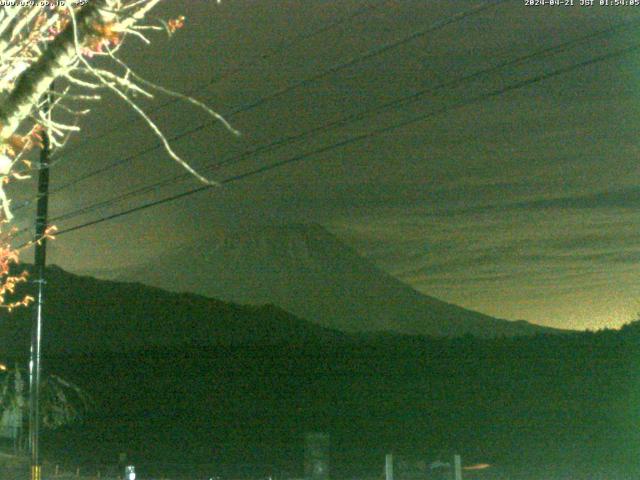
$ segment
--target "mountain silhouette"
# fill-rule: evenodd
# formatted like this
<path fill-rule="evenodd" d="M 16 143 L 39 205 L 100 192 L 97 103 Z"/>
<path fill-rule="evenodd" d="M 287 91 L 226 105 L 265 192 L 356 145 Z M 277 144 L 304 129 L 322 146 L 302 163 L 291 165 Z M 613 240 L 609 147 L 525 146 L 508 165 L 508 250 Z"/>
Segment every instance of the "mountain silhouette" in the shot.
<path fill-rule="evenodd" d="M 105 281 L 74 275 L 52 266 L 47 272 L 43 354 L 43 368 L 75 383 L 90 393 L 96 403 L 83 423 L 45 434 L 43 450 L 51 458 L 113 465 L 120 451 L 129 452 L 145 477 L 202 478 L 220 473 L 225 478 L 277 475 L 298 478 L 302 464 L 302 439 L 306 431 L 322 431 L 331 434 L 335 476 L 375 477 L 381 471 L 385 453 L 390 451 L 431 461 L 441 459 L 440 452 L 461 453 L 469 464 L 484 462 L 494 465 L 496 477 L 534 480 L 547 475 L 564 479 L 637 477 L 638 431 L 631 420 L 638 410 L 638 323 L 617 331 L 480 339 L 469 336 L 452 338 L 399 335 L 382 331 L 364 335 L 343 333 L 302 320 L 275 306 L 240 306 L 192 294 L 177 294 L 135 283 Z M 3 363 L 26 362 L 32 307 L 0 314 Z"/>
<path fill-rule="evenodd" d="M 468 334 L 484 337 L 524 335 L 555 331 L 523 321 L 502 320 L 457 306 L 423 294 L 378 268 L 321 226 L 296 224 L 280 226 L 232 228 L 222 230 L 216 238 L 186 247 L 202 253 L 199 265 L 184 265 L 181 261 L 186 250 L 180 250 L 129 271 L 121 277 L 172 290 L 182 290 L 241 304 L 274 304 L 298 316 L 325 327 L 346 332 L 377 332 L 386 331 L 414 335 L 454 336 Z"/>
<path fill-rule="evenodd" d="M 45 323 L 44 352 L 101 352 L 140 351 L 152 348 L 166 348 L 222 346 L 253 344 L 267 345 L 285 342 L 292 345 L 319 342 L 341 342 L 345 335 L 300 319 L 273 305 L 241 306 L 192 294 L 177 294 L 137 283 L 115 282 L 71 274 L 56 266 L 47 268 L 44 313 Z M 0 311 L 0 342 L 5 345 L 4 354 L 18 354 L 29 350 L 32 308 L 18 308 L 12 312 Z M 24 294 L 31 285 L 23 285 L 19 294 Z"/>

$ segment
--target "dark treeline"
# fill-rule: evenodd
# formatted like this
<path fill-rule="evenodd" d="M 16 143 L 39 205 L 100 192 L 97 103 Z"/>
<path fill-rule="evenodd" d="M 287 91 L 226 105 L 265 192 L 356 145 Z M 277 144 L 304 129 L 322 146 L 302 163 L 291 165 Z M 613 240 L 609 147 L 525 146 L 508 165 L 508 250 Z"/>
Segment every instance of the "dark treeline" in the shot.
<path fill-rule="evenodd" d="M 476 478 L 567 479 L 626 479 L 640 477 L 640 322 L 619 330 L 494 339 L 409 337 L 390 334 L 348 335 L 301 320 L 276 307 L 245 307 L 187 294 L 174 294 L 137 284 L 110 282 L 72 275 L 56 268 L 49 269 L 43 339 L 44 373 L 55 373 L 83 387 L 95 401 L 83 422 L 43 435 L 45 452 L 50 458 L 70 464 L 112 464 L 123 451 L 143 469 L 139 473 L 179 473 L 204 476 L 302 475 L 303 433 L 312 430 L 328 432 L 332 440 L 332 466 L 335 476 L 380 476 L 387 451 L 433 462 L 460 452 L 466 465 L 478 462 L 494 465 Z M 0 312 L 3 362 L 27 364 L 31 311 L 22 308 L 10 315 Z"/>
<path fill-rule="evenodd" d="M 75 456 L 88 449 L 94 461 L 106 462 L 118 451 L 126 451 L 142 462 L 180 471 L 211 462 L 204 468 L 228 475 L 302 475 L 302 438 L 306 431 L 317 430 L 331 433 L 333 470 L 339 476 L 380 475 L 384 453 L 390 452 L 431 461 L 461 452 L 467 464 L 485 462 L 495 466 L 476 478 L 583 478 L 630 478 L 640 472 L 640 323 L 635 323 L 617 331 L 481 340 L 470 337 L 439 339 L 383 335 L 337 343 L 311 342 L 305 345 L 274 344 L 208 348 L 151 349 L 141 352 L 74 356 L 60 355 L 49 358 L 46 366 L 84 386 L 96 399 L 95 407 L 83 424 L 49 435 L 49 451 L 58 453 L 61 445 Z"/>

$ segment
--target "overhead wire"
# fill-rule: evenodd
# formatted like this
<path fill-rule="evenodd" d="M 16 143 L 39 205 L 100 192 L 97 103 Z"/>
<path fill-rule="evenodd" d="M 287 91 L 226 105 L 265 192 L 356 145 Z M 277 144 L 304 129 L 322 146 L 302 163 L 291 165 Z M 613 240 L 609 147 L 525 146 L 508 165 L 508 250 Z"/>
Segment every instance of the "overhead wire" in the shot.
<path fill-rule="evenodd" d="M 248 60 L 238 63 L 234 66 L 215 76 L 205 83 L 185 92 L 189 96 L 204 90 L 222 81 L 232 77 L 241 72 L 245 69 L 254 65 L 261 60 L 266 60 L 274 56 L 281 54 L 301 42 L 328 31 L 365 14 L 368 14 L 381 7 L 384 2 L 367 4 L 346 15 L 331 22 L 323 25 L 309 32 L 303 32 L 281 42 L 269 51 L 257 55 Z M 52 162 L 52 167 L 65 160 L 77 157 L 77 152 L 82 150 L 93 142 L 111 135 L 122 130 L 123 124 L 119 124 L 118 126 L 107 130 L 100 134 L 92 136 L 86 137 L 74 144 L 74 151 L 70 154 L 65 154 L 60 160 Z M 151 113 L 155 112 L 180 101 L 180 98 L 173 98 L 164 102 L 149 109 L 146 113 Z M 137 120 L 137 116 L 129 121 L 124 122 L 125 126 Z"/>
<path fill-rule="evenodd" d="M 346 61 L 335 65 L 301 81 L 288 86 L 269 95 L 269 99 L 277 97 L 311 82 L 329 75 L 405 44 L 415 39 L 476 14 L 507 1 L 508 0 L 490 0 L 478 4 L 471 8 L 439 20 L 433 23 L 425 29 L 416 31 L 395 41 L 387 43 L 367 51 Z M 51 196 L 80 182 L 93 177 L 159 148 L 162 144 L 157 144 L 151 147 L 101 168 L 88 173 L 76 179 L 50 191 Z M 206 127 L 208 123 L 204 123 L 186 131 L 168 138 L 169 141 L 174 141 L 196 132 Z M 234 114 L 253 108 L 264 102 L 260 98 L 257 102 L 235 109 Z M 377 8 L 377 7 L 365 7 L 348 18 L 352 18 L 355 14 L 359 14 Z M 16 211 L 29 205 L 29 200 L 13 209 Z M 24 228 L 16 233 L 19 234 L 27 230 Z"/>
<path fill-rule="evenodd" d="M 547 72 L 513 84 L 481 94 L 453 105 L 444 107 L 426 114 L 422 114 L 400 122 L 362 134 L 350 137 L 341 141 L 307 152 L 296 155 L 287 159 L 269 164 L 250 171 L 228 177 L 219 182 L 225 184 L 235 182 L 290 164 L 367 139 L 390 132 L 444 113 L 508 93 L 563 74 L 591 65 L 625 55 L 640 49 L 640 42 L 621 49 Z M 207 185 L 139 205 L 129 209 L 112 214 L 58 231 L 57 236 L 69 233 L 124 216 L 186 197 L 213 188 Z"/>
<path fill-rule="evenodd" d="M 190 95 L 203 90 L 219 82 L 231 77 L 261 60 L 265 60 L 271 57 L 282 53 L 295 46 L 302 41 L 311 38 L 334 28 L 365 14 L 370 13 L 384 5 L 384 2 L 367 4 L 344 16 L 309 32 L 304 32 L 282 42 L 268 52 L 260 54 L 249 60 L 242 62 L 211 79 L 203 85 L 189 91 L 185 95 Z M 66 189 L 80 182 L 98 175 L 111 169 L 145 155 L 159 148 L 162 144 L 156 144 L 152 146 L 116 162 L 88 173 L 77 178 L 73 181 L 51 190 L 50 195 Z M 63 157 L 53 161 L 49 168 L 58 165 L 61 161 L 73 158 L 89 144 L 116 132 L 121 131 L 123 125 L 121 123 L 118 127 L 110 129 L 101 134 L 85 138 L 74 145 L 74 151 L 70 154 L 66 153 Z M 150 109 L 147 113 L 151 113 L 178 102 L 180 98 L 173 98 Z M 31 204 L 38 197 L 34 197 L 13 208 L 17 211 Z M 185 133 L 192 134 L 211 124 L 206 123 Z M 167 138 L 170 142 L 180 139 L 182 135 Z M 133 123 L 134 119 L 124 124 Z"/>
<path fill-rule="evenodd" d="M 426 94 L 433 93 L 441 89 L 455 86 L 478 77 L 500 71 L 505 68 L 519 65 L 531 60 L 546 56 L 550 54 L 557 54 L 571 47 L 607 33 L 611 33 L 625 27 L 640 23 L 640 19 L 635 19 L 617 25 L 529 53 L 468 74 L 413 93 L 336 120 L 298 133 L 290 136 L 286 136 L 268 144 L 260 146 L 227 159 L 211 164 L 204 169 L 208 170 L 218 168 L 231 163 L 235 164 L 242 160 L 253 157 L 259 153 L 269 152 L 298 140 L 306 138 L 315 133 L 322 132 L 338 126 L 358 121 L 388 109 L 405 105 L 417 101 Z M 153 184 L 143 186 L 110 199 L 87 205 L 73 211 L 54 217 L 50 221 L 61 221 L 87 213 L 160 188 L 173 183 L 191 178 L 188 174 L 180 174 L 162 180 Z"/>
<path fill-rule="evenodd" d="M 352 66 L 410 42 L 420 37 L 436 31 L 507 1 L 508 0 L 490 0 L 477 5 L 470 9 L 455 14 L 435 22 L 425 29 L 414 32 L 395 41 L 384 44 L 345 61 L 332 66 L 301 80 L 235 109 L 223 115 L 228 119 L 240 113 L 248 111 L 258 107 L 269 101 L 280 97 L 308 84 Z M 152 146 L 93 171 L 85 174 L 51 191 L 51 195 L 67 189 L 76 184 L 124 164 L 158 149 L 162 147 L 162 143 L 157 143 Z M 205 122 L 178 134 L 167 138 L 168 141 L 172 142 L 201 130 L 212 124 L 212 122 Z"/>

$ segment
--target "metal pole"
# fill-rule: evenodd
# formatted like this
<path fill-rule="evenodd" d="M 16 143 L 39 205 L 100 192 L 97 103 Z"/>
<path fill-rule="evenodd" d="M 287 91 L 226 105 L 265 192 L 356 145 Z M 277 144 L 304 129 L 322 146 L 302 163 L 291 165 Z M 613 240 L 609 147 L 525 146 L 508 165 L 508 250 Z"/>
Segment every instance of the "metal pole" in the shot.
<path fill-rule="evenodd" d="M 40 154 L 35 242 L 34 276 L 37 278 L 33 282 L 37 284 L 36 303 L 32 326 L 30 361 L 29 365 L 30 381 L 29 441 L 31 456 L 31 480 L 41 480 L 41 464 L 39 446 L 40 420 L 40 409 L 41 345 L 43 313 L 46 255 L 46 240 L 45 236 L 47 225 L 49 178 L 49 165 L 50 143 L 48 133 L 45 128 L 42 135 L 42 148 Z M 46 104 L 50 105 L 52 88 L 50 87 Z"/>
<path fill-rule="evenodd" d="M 461 457 L 459 454 L 455 454 L 457 455 L 454 455 L 454 476 L 455 480 L 462 480 L 462 464 Z"/>
<path fill-rule="evenodd" d="M 394 478 L 393 461 L 393 454 L 386 454 L 385 459 L 385 480 L 393 480 Z"/>

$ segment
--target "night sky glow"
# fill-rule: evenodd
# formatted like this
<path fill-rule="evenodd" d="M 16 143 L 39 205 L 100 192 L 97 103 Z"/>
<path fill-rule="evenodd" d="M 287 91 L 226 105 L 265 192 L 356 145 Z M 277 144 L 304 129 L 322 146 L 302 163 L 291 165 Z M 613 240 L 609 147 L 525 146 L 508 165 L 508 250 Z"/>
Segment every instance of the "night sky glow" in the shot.
<path fill-rule="evenodd" d="M 185 14 L 186 26 L 168 41 L 160 37 L 149 47 L 132 41 L 123 55 L 134 69 L 163 85 L 192 94 L 225 115 L 243 135 L 236 139 L 219 125 L 211 125 L 174 142 L 177 151 L 199 168 L 287 136 L 369 110 L 382 104 L 575 39 L 582 41 L 424 95 L 417 100 L 332 129 L 322 129 L 304 140 L 207 172 L 219 180 L 430 112 L 430 118 L 233 183 L 60 237 L 50 245 L 50 261 L 75 272 L 122 279 L 137 265 L 155 262 L 170 275 L 171 267 L 160 262 L 165 253 L 201 240 L 229 224 L 315 222 L 323 225 L 383 269 L 422 292 L 494 316 L 574 329 L 617 327 L 635 318 L 640 308 L 640 176 L 638 167 L 640 110 L 640 33 L 640 7 L 565 7 L 529 7 L 521 0 L 504 2 L 268 99 L 274 93 L 482 3 L 475 1 L 267 1 L 168 1 L 157 14 L 162 17 Z M 83 135 L 72 142 L 52 172 L 52 189 L 156 144 L 153 134 L 113 97 L 86 120 Z M 158 149 L 52 195 L 51 213 L 53 217 L 183 173 Z M 55 223 L 61 229 L 198 186 L 195 178 L 165 186 L 105 208 Z M 208 121 L 192 106 L 173 103 L 151 113 L 170 137 Z M 583 62 L 584 66 L 477 102 L 475 97 Z M 20 226 L 33 219 L 33 208 L 17 211 Z M 36 188 L 22 182 L 16 204 Z M 196 249 L 185 263 L 204 270 Z M 167 97 L 142 104 L 151 109 L 168 101 Z M 591 59 L 610 54 L 610 58 L 590 64 Z M 235 114 L 261 99 L 260 104 Z"/>

